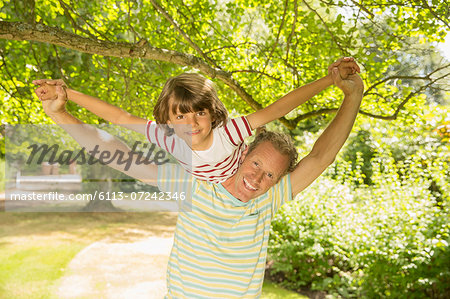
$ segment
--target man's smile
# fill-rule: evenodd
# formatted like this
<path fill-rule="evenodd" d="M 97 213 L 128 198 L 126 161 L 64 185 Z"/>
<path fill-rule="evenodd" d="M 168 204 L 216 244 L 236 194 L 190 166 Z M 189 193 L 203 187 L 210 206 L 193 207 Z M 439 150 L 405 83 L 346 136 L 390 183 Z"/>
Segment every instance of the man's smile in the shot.
<path fill-rule="evenodd" d="M 255 187 L 248 182 L 246 178 L 243 178 L 244 185 L 246 188 L 251 190 L 254 191 L 258 190 L 259 189 Z"/>

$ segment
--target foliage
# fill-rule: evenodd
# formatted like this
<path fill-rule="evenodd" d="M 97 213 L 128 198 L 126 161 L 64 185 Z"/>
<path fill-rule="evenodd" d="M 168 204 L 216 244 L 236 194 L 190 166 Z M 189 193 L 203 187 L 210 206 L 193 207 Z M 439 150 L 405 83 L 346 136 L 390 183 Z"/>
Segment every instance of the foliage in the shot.
<path fill-rule="evenodd" d="M 439 132 L 438 128 L 448 121 L 449 109 L 438 105 L 431 105 L 424 109 L 420 109 L 417 113 L 403 117 L 397 121 L 386 123 L 364 118 L 360 118 L 353 135 L 348 139 L 347 146 L 341 151 L 341 158 L 334 165 L 334 178 L 338 178 L 344 181 L 371 185 L 376 184 L 372 178 L 374 171 L 384 175 L 384 169 L 376 170 L 377 165 L 373 163 L 376 156 L 389 157 L 395 165 L 387 168 L 398 171 L 394 180 L 403 180 L 413 172 L 442 186 L 449 185 L 442 179 L 450 176 L 448 163 L 450 154 L 448 148 L 449 141 L 445 134 Z M 448 194 L 450 190 L 446 190 L 441 192 Z M 382 178 L 374 177 L 375 181 Z"/>
<path fill-rule="evenodd" d="M 445 120 L 448 110 L 441 107 L 422 111 L 423 116 L 410 124 L 406 121 L 379 123 L 360 118 L 350 142 L 327 173 L 305 191 L 292 203 L 284 207 L 274 219 L 269 250 L 272 262 L 270 275 L 292 289 L 310 288 L 327 292 L 335 296 L 365 298 L 389 297 L 396 298 L 443 298 L 449 295 L 450 273 L 448 266 L 450 234 L 449 216 L 450 200 L 450 171 L 448 163 L 450 156 L 448 141 L 436 133 L 436 127 Z"/>
<path fill-rule="evenodd" d="M 287 206 L 275 217 L 269 251 L 273 260 L 272 273 L 282 272 L 282 284 L 294 289 L 308 287 L 314 290 L 323 290 L 345 297 L 415 297 L 420 298 L 445 296 L 449 291 L 450 273 L 447 262 L 450 257 L 448 247 L 450 227 L 448 223 L 448 200 L 445 207 L 437 205 L 436 201 L 426 188 L 416 185 L 398 186 L 396 182 L 383 184 L 381 188 L 354 188 L 323 178 L 293 203 Z"/>
<path fill-rule="evenodd" d="M 243 114 L 267 105 L 294 88 L 305 84 L 326 74 L 327 66 L 337 58 L 346 55 L 354 56 L 362 65 L 367 90 L 361 113 L 375 117 L 394 119 L 403 113 L 409 113 L 424 104 L 420 94 L 434 95 L 429 101 L 446 102 L 442 84 L 448 82 L 450 67 L 435 49 L 432 42 L 443 41 L 449 26 L 447 5 L 438 1 L 430 3 L 415 1 L 405 3 L 380 0 L 361 3 L 353 1 L 321 1 L 317 2 L 269 0 L 263 1 L 179 1 L 133 0 L 125 2 L 104 0 L 95 1 L 40 0 L 23 2 L 15 0 L 3 3 L 0 14 L 1 23 L 0 38 L 2 64 L 0 94 L 3 99 L 2 123 L 40 123 L 48 121 L 32 93 L 31 79 L 40 78 L 64 78 L 71 87 L 82 92 L 95 95 L 136 115 L 149 118 L 156 98 L 163 84 L 170 76 L 196 68 L 217 81 L 222 99 L 227 106 Z M 292 129 L 303 119 L 337 107 L 335 99 L 339 97 L 334 90 L 327 90 L 292 114 L 283 123 Z M 102 121 L 71 104 L 70 111 L 87 122 L 97 123 Z M 26 35 L 25 28 L 30 28 L 32 35 Z M 95 46 L 88 46 L 89 41 L 96 41 Z M 126 45 L 128 50 L 120 50 Z"/>

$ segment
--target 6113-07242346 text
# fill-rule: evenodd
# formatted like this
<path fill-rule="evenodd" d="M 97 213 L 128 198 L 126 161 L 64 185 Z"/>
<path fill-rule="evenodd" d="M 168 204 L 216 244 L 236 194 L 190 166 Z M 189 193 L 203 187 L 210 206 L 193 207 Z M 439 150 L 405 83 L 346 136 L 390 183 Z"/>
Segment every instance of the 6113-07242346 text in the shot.
<path fill-rule="evenodd" d="M 185 192 L 144 192 L 144 191 L 125 193 L 127 192 L 120 192 L 110 191 L 106 192 L 102 191 L 96 191 L 92 193 L 78 193 L 64 194 L 57 192 L 45 192 L 47 193 L 38 192 L 11 194 L 10 201 L 90 201 L 95 200 L 118 201 L 122 200 L 143 201 L 183 201 L 187 198 Z"/>

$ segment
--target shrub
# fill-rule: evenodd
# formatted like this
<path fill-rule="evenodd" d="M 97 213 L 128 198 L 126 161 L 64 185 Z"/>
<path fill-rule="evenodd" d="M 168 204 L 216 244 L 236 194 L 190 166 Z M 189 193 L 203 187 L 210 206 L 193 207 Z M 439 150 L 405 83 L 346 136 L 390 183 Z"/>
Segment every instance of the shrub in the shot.
<path fill-rule="evenodd" d="M 448 200 L 439 204 L 428 187 L 430 182 L 420 176 L 411 176 L 399 180 L 399 171 L 404 166 L 398 166 L 391 160 L 374 158 L 374 169 L 389 168 L 390 177 L 385 170 L 382 177 L 375 170 L 371 178 L 377 183 L 373 186 L 346 184 L 339 183 L 326 177 L 321 178 L 291 203 L 284 206 L 274 218 L 269 246 L 269 258 L 272 264 L 269 275 L 281 277 L 283 285 L 292 289 L 307 288 L 326 291 L 334 296 L 375 298 L 382 297 L 404 298 L 443 297 L 450 294 L 450 273 L 448 265 L 450 254 L 448 245 L 450 226 L 448 222 Z M 413 162 L 407 167 L 414 167 Z"/>

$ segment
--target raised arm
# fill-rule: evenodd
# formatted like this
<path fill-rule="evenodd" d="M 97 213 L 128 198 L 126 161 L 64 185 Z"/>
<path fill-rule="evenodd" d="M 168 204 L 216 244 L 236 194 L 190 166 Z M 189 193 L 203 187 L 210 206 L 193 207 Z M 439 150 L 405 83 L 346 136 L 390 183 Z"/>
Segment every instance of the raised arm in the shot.
<path fill-rule="evenodd" d="M 350 75 L 346 80 L 342 80 L 337 69 L 335 67 L 332 71 L 332 77 L 335 83 L 344 93 L 344 99 L 334 119 L 324 131 L 315 143 L 311 152 L 301 160 L 291 175 L 292 192 L 294 196 L 303 190 L 313 182 L 334 160 L 337 154 L 347 139 L 359 110 L 363 94 L 363 83 L 358 74 Z"/>
<path fill-rule="evenodd" d="M 66 100 L 66 94 L 61 86 L 56 86 L 57 92 L 57 98 L 52 100 L 42 100 L 44 110 L 49 117 L 73 137 L 81 146 L 85 148 L 87 153 L 94 154 L 93 156 L 101 161 L 103 159 L 108 161 L 107 165 L 141 181 L 151 185 L 156 185 L 157 173 L 157 166 L 153 164 L 146 165 L 146 163 L 135 163 L 138 155 L 131 155 L 131 163 L 124 163 L 120 163 L 118 159 L 112 159 L 113 154 L 123 152 L 125 157 L 131 152 L 127 145 L 111 135 L 90 125 L 85 124 L 67 112 L 65 108 Z"/>
<path fill-rule="evenodd" d="M 147 120 L 133 115 L 123 110 L 100 99 L 74 90 L 67 87 L 63 80 L 49 80 L 44 79 L 40 80 L 34 80 L 33 83 L 46 88 L 49 94 L 55 94 L 55 90 L 57 86 L 61 86 L 65 88 L 68 99 L 93 113 L 98 116 L 114 124 L 122 126 L 140 133 L 145 134 L 145 127 Z"/>
<path fill-rule="evenodd" d="M 296 89 L 287 94 L 270 105 L 247 116 L 247 119 L 252 129 L 255 129 L 287 114 L 294 109 L 319 93 L 334 83 L 330 72 L 328 75 L 320 79 Z M 360 71 L 359 67 L 352 57 L 344 57 L 330 65 L 329 69 L 337 67 L 342 78 L 345 78 L 349 75 Z"/>

